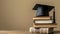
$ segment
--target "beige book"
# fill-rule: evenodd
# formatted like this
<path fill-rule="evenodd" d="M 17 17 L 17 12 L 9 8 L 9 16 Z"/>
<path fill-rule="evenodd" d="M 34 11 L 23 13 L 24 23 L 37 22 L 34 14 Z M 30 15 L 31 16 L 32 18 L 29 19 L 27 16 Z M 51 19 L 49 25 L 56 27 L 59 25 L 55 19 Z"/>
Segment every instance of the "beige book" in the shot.
<path fill-rule="evenodd" d="M 43 23 L 53 23 L 53 20 L 35 20 L 34 23 L 40 23 L 38 24 Z"/>

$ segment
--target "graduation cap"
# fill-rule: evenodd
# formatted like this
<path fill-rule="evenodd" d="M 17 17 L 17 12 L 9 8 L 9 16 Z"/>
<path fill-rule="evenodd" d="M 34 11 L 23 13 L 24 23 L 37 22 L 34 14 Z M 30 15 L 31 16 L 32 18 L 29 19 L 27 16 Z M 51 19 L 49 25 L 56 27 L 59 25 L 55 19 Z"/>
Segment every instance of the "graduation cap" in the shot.
<path fill-rule="evenodd" d="M 36 4 L 33 9 L 33 10 L 37 10 L 36 16 L 49 16 L 49 11 L 51 11 L 54 7 L 55 6 L 46 5 L 40 4 Z"/>

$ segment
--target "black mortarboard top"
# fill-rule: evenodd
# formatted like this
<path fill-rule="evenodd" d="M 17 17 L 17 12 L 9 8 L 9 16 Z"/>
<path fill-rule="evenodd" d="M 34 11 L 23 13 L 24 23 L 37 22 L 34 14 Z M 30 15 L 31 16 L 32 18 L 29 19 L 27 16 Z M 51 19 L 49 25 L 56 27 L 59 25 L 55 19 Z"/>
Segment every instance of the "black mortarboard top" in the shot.
<path fill-rule="evenodd" d="M 55 7 L 53 6 L 41 4 L 36 4 L 33 9 L 34 10 L 38 10 L 39 7 L 42 11 L 41 10 L 42 14 L 43 15 L 36 15 L 39 16 L 49 16 L 49 11 L 53 9 Z M 40 8 L 41 7 L 43 8 Z"/>

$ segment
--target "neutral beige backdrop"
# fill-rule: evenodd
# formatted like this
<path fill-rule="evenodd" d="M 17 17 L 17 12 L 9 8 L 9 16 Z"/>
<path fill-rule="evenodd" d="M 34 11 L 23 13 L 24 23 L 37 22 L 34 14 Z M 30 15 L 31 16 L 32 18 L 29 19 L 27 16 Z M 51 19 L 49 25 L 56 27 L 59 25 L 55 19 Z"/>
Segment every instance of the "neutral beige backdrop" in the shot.
<path fill-rule="evenodd" d="M 43 4 L 52 5 L 56 7 L 56 21 L 58 25 L 57 26 L 56 30 L 60 30 L 60 0 L 0 0 L 0 4 L 1 2 L 0 7 L 0 30 L 28 30 L 30 26 L 31 28 L 33 21 L 32 19 L 35 15 L 35 11 L 31 9 L 33 8 L 35 4 L 40 3 L 38 4 Z"/>

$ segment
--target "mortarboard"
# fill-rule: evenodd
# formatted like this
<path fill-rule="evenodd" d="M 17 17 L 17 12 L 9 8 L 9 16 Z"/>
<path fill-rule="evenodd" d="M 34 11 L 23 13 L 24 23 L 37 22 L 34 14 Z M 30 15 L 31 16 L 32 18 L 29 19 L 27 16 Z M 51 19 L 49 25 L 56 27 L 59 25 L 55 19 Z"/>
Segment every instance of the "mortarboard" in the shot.
<path fill-rule="evenodd" d="M 55 7 L 53 6 L 41 4 L 36 4 L 33 9 L 33 10 L 37 10 L 37 14 L 36 12 L 37 15 L 35 16 L 49 16 L 49 11 L 53 9 Z M 39 15 L 39 13 L 40 13 L 40 14 Z"/>

